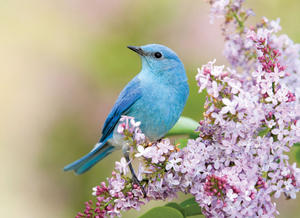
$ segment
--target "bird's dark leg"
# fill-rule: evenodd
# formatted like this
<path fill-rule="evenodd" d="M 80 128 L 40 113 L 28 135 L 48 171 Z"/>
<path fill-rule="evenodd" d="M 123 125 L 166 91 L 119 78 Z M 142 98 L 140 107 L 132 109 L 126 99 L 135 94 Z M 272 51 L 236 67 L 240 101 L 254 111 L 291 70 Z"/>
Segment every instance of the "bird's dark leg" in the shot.
<path fill-rule="evenodd" d="M 143 186 L 142 186 L 137 178 L 130 160 L 129 153 L 129 146 L 127 145 L 125 146 L 124 146 L 122 150 L 123 152 L 124 158 L 125 156 L 126 162 L 127 162 L 132 175 L 132 179 L 133 183 L 138 185 L 141 189 L 143 193 L 145 199 L 146 195 L 146 193 Z"/>

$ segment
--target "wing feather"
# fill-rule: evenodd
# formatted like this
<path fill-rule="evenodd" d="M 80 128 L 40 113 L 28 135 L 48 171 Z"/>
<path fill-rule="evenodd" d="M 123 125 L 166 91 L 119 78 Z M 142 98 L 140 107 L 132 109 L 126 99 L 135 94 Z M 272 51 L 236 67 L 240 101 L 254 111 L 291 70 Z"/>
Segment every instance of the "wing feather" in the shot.
<path fill-rule="evenodd" d="M 103 141 L 112 135 L 113 131 L 121 116 L 123 114 L 139 99 L 142 95 L 140 84 L 140 80 L 136 77 L 134 79 L 130 81 L 120 94 L 114 106 L 108 116 L 104 124 L 102 131 L 102 136 L 100 140 L 101 143 Z"/>

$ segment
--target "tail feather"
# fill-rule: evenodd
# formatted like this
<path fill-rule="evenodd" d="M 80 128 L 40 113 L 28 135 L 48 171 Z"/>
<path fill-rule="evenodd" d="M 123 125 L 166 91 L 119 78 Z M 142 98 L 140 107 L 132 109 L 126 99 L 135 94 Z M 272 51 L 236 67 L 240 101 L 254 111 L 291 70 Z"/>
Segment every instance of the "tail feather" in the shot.
<path fill-rule="evenodd" d="M 104 142 L 105 143 L 98 143 L 93 150 L 81 158 L 70 164 L 65 167 L 64 166 L 64 171 L 67 171 L 74 170 L 76 174 L 81 174 L 87 171 L 97 163 L 109 154 L 114 150 L 114 147 Z"/>

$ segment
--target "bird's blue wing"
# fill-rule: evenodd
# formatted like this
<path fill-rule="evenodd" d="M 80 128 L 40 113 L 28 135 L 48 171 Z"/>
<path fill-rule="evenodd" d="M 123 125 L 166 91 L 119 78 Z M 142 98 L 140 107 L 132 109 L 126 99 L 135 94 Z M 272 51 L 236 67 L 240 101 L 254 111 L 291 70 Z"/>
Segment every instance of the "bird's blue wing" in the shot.
<path fill-rule="evenodd" d="M 142 93 L 140 84 L 140 80 L 136 77 L 134 79 L 130 81 L 120 94 L 115 104 L 107 118 L 104 124 L 100 141 L 101 142 L 110 137 L 113 132 L 113 131 L 121 116 L 125 112 L 142 96 Z"/>

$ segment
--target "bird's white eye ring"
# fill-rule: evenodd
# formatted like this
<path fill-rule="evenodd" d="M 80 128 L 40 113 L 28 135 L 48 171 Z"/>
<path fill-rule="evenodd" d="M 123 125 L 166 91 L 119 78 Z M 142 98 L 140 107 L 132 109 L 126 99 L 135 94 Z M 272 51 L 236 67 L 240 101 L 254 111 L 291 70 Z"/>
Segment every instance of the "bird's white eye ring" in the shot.
<path fill-rule="evenodd" d="M 162 55 L 160 52 L 155 52 L 154 54 L 155 58 L 159 59 L 160 57 L 161 59 Z"/>

